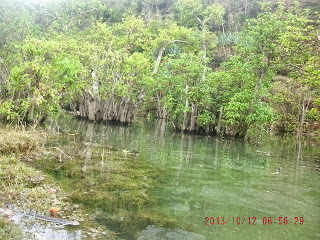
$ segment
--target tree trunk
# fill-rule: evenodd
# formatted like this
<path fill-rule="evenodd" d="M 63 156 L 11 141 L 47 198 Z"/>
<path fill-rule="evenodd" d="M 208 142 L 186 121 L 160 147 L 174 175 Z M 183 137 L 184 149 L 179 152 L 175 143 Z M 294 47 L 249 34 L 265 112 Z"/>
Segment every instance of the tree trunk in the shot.
<path fill-rule="evenodd" d="M 182 127 L 182 131 L 186 131 L 188 128 L 189 121 L 188 116 L 188 110 L 189 106 L 188 93 L 189 86 L 190 85 L 186 84 L 185 92 L 186 96 L 185 107 L 184 113 L 184 117 Z"/>
<path fill-rule="evenodd" d="M 247 14 L 248 2 L 248 0 L 245 0 L 245 5 L 244 14 Z"/>
<path fill-rule="evenodd" d="M 166 107 L 162 105 L 161 101 L 161 97 L 160 94 L 157 94 L 157 114 L 158 118 L 163 119 L 168 119 L 167 107 L 166 109 Z"/>
<path fill-rule="evenodd" d="M 100 100 L 100 96 L 98 95 L 93 95 L 90 91 L 86 91 L 84 95 L 84 98 L 85 112 L 83 117 L 87 117 L 90 121 L 98 121 L 102 119 L 98 119 L 98 115 L 102 115 L 98 113 L 101 111 Z"/>
<path fill-rule="evenodd" d="M 122 100 L 123 104 L 120 104 L 120 123 L 124 123 L 123 124 L 127 123 L 127 115 L 129 110 L 129 106 L 130 98 L 129 98 Z"/>
<path fill-rule="evenodd" d="M 203 63 L 203 68 L 202 81 L 204 82 L 206 79 L 206 54 L 207 50 L 206 41 L 206 30 L 205 21 L 203 21 L 202 24 L 202 51 L 203 53 L 202 58 L 203 62 L 202 65 Z"/>
<path fill-rule="evenodd" d="M 198 112 L 198 108 L 195 103 L 192 103 L 191 106 L 191 118 L 190 125 L 188 129 L 190 132 L 194 132 L 197 131 L 197 122 Z"/>
<path fill-rule="evenodd" d="M 219 116 L 218 120 L 217 129 L 216 131 L 218 136 L 220 135 L 221 131 L 221 123 L 223 111 L 223 106 L 221 106 L 219 112 Z"/>
<path fill-rule="evenodd" d="M 256 83 L 254 95 L 252 101 L 251 100 L 251 105 L 256 101 L 259 93 L 260 88 L 262 84 L 263 79 L 265 76 L 265 74 L 266 70 L 264 69 L 262 69 L 260 75 L 258 82 Z"/>
<path fill-rule="evenodd" d="M 170 44 L 178 42 L 184 43 L 188 43 L 187 41 L 181 40 L 172 40 L 172 41 L 165 43 L 163 43 L 164 45 L 159 51 L 157 59 L 153 72 L 153 74 L 156 74 L 158 72 L 158 68 L 160 64 L 162 57 L 163 54 L 167 46 Z"/>
<path fill-rule="evenodd" d="M 303 132 L 303 126 L 305 122 L 305 119 L 306 113 L 308 109 L 310 103 L 310 99 L 305 97 L 305 95 L 303 96 L 302 105 L 302 111 L 300 119 L 300 124 L 298 126 L 297 131 L 297 135 L 301 137 Z"/>
<path fill-rule="evenodd" d="M 153 72 L 153 74 L 156 74 L 158 71 L 159 66 L 162 58 L 163 52 L 164 52 L 166 47 L 162 47 L 159 52 L 158 55 L 157 59 Z"/>

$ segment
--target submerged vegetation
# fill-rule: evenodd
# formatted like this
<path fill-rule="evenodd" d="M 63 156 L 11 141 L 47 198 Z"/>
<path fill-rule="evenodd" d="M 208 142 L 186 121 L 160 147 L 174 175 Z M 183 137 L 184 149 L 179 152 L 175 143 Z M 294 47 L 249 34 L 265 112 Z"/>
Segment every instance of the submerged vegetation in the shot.
<path fill-rule="evenodd" d="M 136 116 L 166 119 L 177 129 L 188 132 L 204 131 L 209 134 L 256 137 L 268 129 L 299 133 L 319 131 L 320 112 L 319 17 L 316 12 L 320 3 L 305 0 L 302 6 L 292 1 L 262 3 L 256 0 L 230 2 L 214 0 L 210 1 L 193 0 L 165 1 L 121 1 L 114 6 L 112 2 L 103 0 L 55 1 L 46 4 L 1 0 L 5 9 L 0 16 L 0 28 L 5 34 L 1 35 L 0 56 L 0 116 L 9 121 L 40 123 L 49 116 L 58 112 L 61 107 L 71 110 L 75 115 L 94 121 L 118 122 L 124 124 L 131 123 Z"/>
<path fill-rule="evenodd" d="M 39 214 L 46 216 L 54 207 L 59 209 L 60 217 L 81 222 L 82 235 L 90 239 L 115 239 L 114 233 L 107 230 L 105 224 L 110 223 L 114 231 L 119 231 L 122 226 L 130 222 L 131 226 L 137 229 L 153 224 L 165 227 L 173 227 L 177 226 L 176 220 L 160 213 L 150 210 L 155 203 L 149 195 L 151 189 L 156 187 L 163 176 L 160 170 L 141 160 L 137 150 L 120 149 L 91 142 L 87 142 L 85 138 L 79 145 L 78 135 L 66 133 L 55 135 L 33 130 L 1 128 L 0 145 L 0 216 L 1 222 L 0 239 L 25 239 L 26 235 L 33 239 L 32 233 L 24 225 L 24 220 L 17 225 L 12 224 L 13 217 L 18 214 L 26 215 Z M 67 147 L 61 146 L 61 142 L 68 142 Z M 58 181 L 54 182 L 52 176 L 56 177 Z M 12 212 L 4 215 L 2 211 Z M 136 219 L 136 226 L 131 222 Z M 132 214 L 132 209 L 135 209 L 135 214 Z M 133 234 L 131 232 L 121 234 Z"/>
<path fill-rule="evenodd" d="M 60 0 L 44 1 L 18 0 L 0 0 L 0 120 L 17 128 L 0 128 L 0 210 L 14 205 L 22 214 L 28 208 L 31 212 L 47 215 L 52 206 L 59 210 L 61 217 L 86 223 L 81 226 L 87 239 L 115 238 L 114 233 L 107 231 L 105 224 L 129 237 L 137 237 L 140 231 L 155 224 L 159 227 L 173 228 L 182 226 L 174 218 L 154 207 L 158 204 L 150 194 L 163 180 L 163 171 L 139 157 L 139 152 L 127 146 L 122 149 L 92 141 L 90 130 L 83 139 L 71 140 L 78 138 L 78 132 L 60 131 L 62 126 L 50 126 L 58 129 L 57 139 L 52 140 L 52 135 L 34 129 L 24 130 L 17 126 L 37 126 L 64 110 L 78 117 L 94 122 L 105 122 L 129 124 L 138 118 L 160 120 L 156 130 L 163 137 L 167 124 L 171 124 L 178 131 L 220 136 L 243 137 L 256 140 L 271 130 L 295 133 L 299 136 L 307 132 L 320 137 L 320 3 L 315 0 L 305 0 L 301 3 L 292 1 L 236 0 L 131 0 Z M 12 224 L 0 213 L 0 239 L 23 239 L 25 231 Z M 169 206 L 171 210 L 183 211 L 192 207 L 199 209 L 200 205 L 191 203 L 186 207 L 181 201 Z M 302 158 L 302 143 L 299 137 L 297 162 Z M 271 157 L 269 152 L 252 150 L 252 155 L 258 153 Z M 280 160 L 271 168 L 280 169 Z M 218 150 L 215 154 L 215 165 L 218 165 Z M 181 187 L 181 196 L 189 190 Z M 191 225 L 184 224 L 183 228 L 192 230 Z M 208 183 L 213 182 L 208 170 Z M 208 187 L 199 190 L 210 193 Z M 243 173 L 239 169 L 234 166 L 237 174 Z M 181 154 L 179 161 L 182 167 L 183 158 Z M 268 162 L 263 156 L 260 161 Z M 221 188 L 217 195 L 223 195 Z M 131 227 L 121 229 L 125 224 Z"/>
<path fill-rule="evenodd" d="M 53 179 L 40 170 L 35 169 L 32 165 L 44 158 L 45 149 L 42 145 L 47 136 L 33 130 L 25 130 L 18 128 L 13 130 L 1 128 L 0 145 L 0 206 L 0 239 L 7 239 L 35 239 L 32 232 L 25 225 L 29 221 L 34 221 L 34 219 L 28 220 L 19 220 L 18 215 L 25 215 L 28 217 L 35 213 L 48 215 L 51 207 L 57 205 L 61 209 L 60 214 L 61 217 L 75 220 L 86 221 L 83 231 L 90 229 L 97 229 L 94 239 L 99 239 L 99 235 L 105 230 L 103 238 L 112 239 L 113 234 L 107 231 L 89 218 L 85 213 L 82 207 L 76 206 L 68 199 L 66 192 L 53 182 Z M 8 210 L 8 205 L 15 210 Z M 57 200 L 58 197 L 61 201 Z M 57 192 L 57 194 L 51 194 Z"/>
<path fill-rule="evenodd" d="M 67 145 L 61 147 L 65 154 L 60 158 L 53 160 L 44 159 L 37 161 L 38 168 L 45 169 L 48 174 L 55 176 L 58 181 L 63 185 L 65 190 L 69 193 L 68 197 L 73 203 L 85 206 L 94 215 L 96 220 L 111 227 L 111 231 L 121 232 L 122 235 L 127 235 L 133 238 L 132 234 L 136 234 L 142 229 L 153 224 L 160 226 L 172 228 L 178 225 L 177 220 L 164 214 L 157 212 L 157 204 L 151 194 L 152 190 L 156 189 L 163 180 L 164 175 L 163 171 L 142 159 L 139 152 L 135 149 L 120 149 L 104 143 L 97 138 L 93 137 L 94 133 L 93 127 L 98 125 L 85 122 L 76 127 L 79 134 L 64 134 L 59 136 L 59 141 L 52 140 L 52 147 L 64 143 Z M 104 136 L 109 135 L 104 132 Z M 126 226 L 130 223 L 130 227 Z"/>

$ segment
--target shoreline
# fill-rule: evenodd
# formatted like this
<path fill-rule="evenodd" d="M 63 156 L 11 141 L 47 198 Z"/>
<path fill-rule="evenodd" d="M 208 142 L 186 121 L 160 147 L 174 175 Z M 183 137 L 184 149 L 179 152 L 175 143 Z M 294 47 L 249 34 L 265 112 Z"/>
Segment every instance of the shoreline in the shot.
<path fill-rule="evenodd" d="M 32 163 L 44 157 L 48 150 L 43 146 L 49 136 L 44 132 L 32 130 L 0 128 L 0 185 L 1 189 L 0 196 L 0 223 L 1 227 L 0 236 L 1 240 L 41 239 L 47 239 L 44 235 L 57 234 L 64 235 L 68 232 L 75 236 L 74 240 L 82 239 L 84 236 L 87 239 L 114 239 L 114 234 L 95 222 L 85 210 L 81 206 L 73 204 L 66 196 L 69 194 L 63 190 L 53 179 L 42 171 L 35 169 L 32 165 Z M 49 209 L 55 206 L 61 208 L 59 219 L 80 222 L 81 226 L 70 229 L 62 229 L 54 224 L 34 218 L 35 213 L 44 216 L 49 216 Z M 51 189 L 55 189 L 56 193 L 52 194 Z"/>

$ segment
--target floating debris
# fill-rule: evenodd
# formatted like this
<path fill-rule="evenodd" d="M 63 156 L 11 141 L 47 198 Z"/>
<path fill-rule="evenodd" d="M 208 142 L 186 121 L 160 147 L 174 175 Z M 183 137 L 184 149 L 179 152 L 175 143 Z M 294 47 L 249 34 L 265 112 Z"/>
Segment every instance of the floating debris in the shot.
<path fill-rule="evenodd" d="M 50 211 L 49 209 L 51 216 L 56 217 L 60 214 L 59 213 L 60 209 L 56 207 L 52 207 L 51 209 L 50 207 Z"/>

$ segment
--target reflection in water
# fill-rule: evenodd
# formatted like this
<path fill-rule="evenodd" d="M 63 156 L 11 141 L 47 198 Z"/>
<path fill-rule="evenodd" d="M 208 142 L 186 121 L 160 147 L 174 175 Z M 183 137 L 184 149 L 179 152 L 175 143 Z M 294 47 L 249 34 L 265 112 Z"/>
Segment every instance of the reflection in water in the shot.
<path fill-rule="evenodd" d="M 0 214 L 9 216 L 8 220 L 16 225 L 21 229 L 24 234 L 23 240 L 73 240 L 82 240 L 82 232 L 79 228 L 78 223 L 74 222 L 73 226 L 69 226 L 73 224 L 73 223 L 65 219 L 48 217 L 46 216 L 38 215 L 26 208 L 19 208 L 16 206 L 10 204 L 6 206 L 9 208 L 0 208 Z M 66 224 L 70 224 L 67 227 Z M 1 228 L 0 231 L 4 231 Z"/>
<path fill-rule="evenodd" d="M 260 239 L 319 239 L 320 235 L 320 199 L 320 173 L 319 169 L 320 159 L 318 148 L 310 148 L 306 140 L 301 140 L 297 146 L 294 136 L 271 137 L 262 145 L 249 144 L 240 140 L 220 139 L 203 136 L 188 135 L 172 132 L 164 122 L 159 121 L 155 124 L 135 124 L 129 127 L 97 124 L 74 120 L 61 119 L 60 125 L 69 133 L 77 133 L 73 138 L 63 135 L 59 144 L 67 154 L 73 156 L 74 162 L 61 168 L 65 175 L 71 178 L 66 182 L 74 192 L 85 192 L 89 196 L 82 201 L 97 213 L 99 222 L 120 233 L 122 239 L 165 239 L 158 236 L 178 236 L 179 240 L 179 233 L 193 233 L 211 239 L 257 239 L 257 234 Z M 205 217 L 222 217 L 229 219 L 228 224 L 206 223 Z M 243 218 L 254 217 L 258 220 L 254 226 L 245 221 L 239 224 L 235 221 L 238 217 Z M 294 221 L 295 217 L 303 217 L 305 221 L 303 225 Z M 279 217 L 291 219 L 287 225 L 279 221 Z M 272 218 L 272 222 L 264 223 L 263 218 Z M 278 167 L 282 170 L 275 175 Z M 131 203 L 139 200 L 139 204 Z"/>
<path fill-rule="evenodd" d="M 56 229 L 46 228 L 42 233 L 38 231 L 40 230 L 38 229 L 36 229 L 37 234 L 36 235 L 37 239 L 40 240 L 80 240 L 82 239 L 81 230 L 73 231 L 60 230 Z"/>

